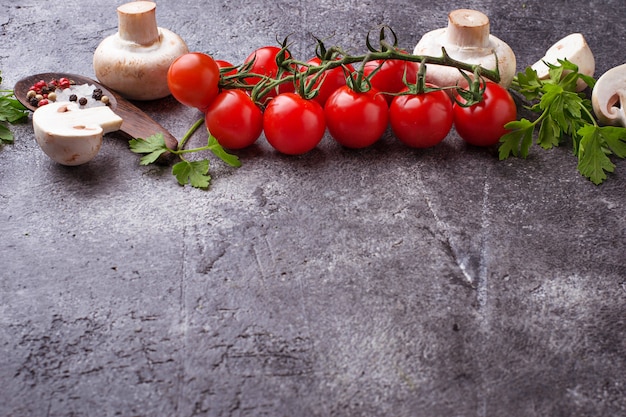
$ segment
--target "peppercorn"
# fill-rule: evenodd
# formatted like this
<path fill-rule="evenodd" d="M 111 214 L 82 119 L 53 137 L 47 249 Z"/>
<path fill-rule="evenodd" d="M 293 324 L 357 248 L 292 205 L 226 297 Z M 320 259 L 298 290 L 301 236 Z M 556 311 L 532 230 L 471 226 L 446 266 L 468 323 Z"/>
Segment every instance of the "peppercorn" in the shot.
<path fill-rule="evenodd" d="M 78 98 L 76 94 L 71 94 L 69 98 L 69 101 L 74 102 L 75 102 L 79 99 Z"/>
<path fill-rule="evenodd" d="M 83 97 L 81 97 L 78 102 L 82 106 L 86 105 L 88 101 L 87 98 Z"/>
<path fill-rule="evenodd" d="M 106 105 L 108 105 L 110 102 L 110 100 L 108 96 L 104 95 L 103 95 L 100 100 L 102 100 L 100 101 Z"/>
<path fill-rule="evenodd" d="M 33 90 L 29 90 L 26 97 L 30 100 L 30 99 L 35 97 L 37 93 Z"/>
<path fill-rule="evenodd" d="M 98 88 L 97 88 L 93 91 L 92 95 L 92 99 L 93 98 L 96 100 L 101 100 L 103 93 L 102 89 Z"/>
<path fill-rule="evenodd" d="M 38 107 L 39 100 L 34 96 L 29 99 L 29 103 L 34 107 Z"/>
<path fill-rule="evenodd" d="M 47 97 L 49 101 L 54 101 L 52 102 L 56 101 L 57 97 L 56 93 L 54 92 L 50 92 Z"/>

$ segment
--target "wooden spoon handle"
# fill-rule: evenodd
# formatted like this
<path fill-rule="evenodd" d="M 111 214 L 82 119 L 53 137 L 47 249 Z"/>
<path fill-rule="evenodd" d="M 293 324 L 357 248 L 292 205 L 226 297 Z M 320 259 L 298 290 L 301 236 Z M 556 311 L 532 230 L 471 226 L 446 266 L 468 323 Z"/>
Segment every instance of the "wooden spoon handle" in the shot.
<path fill-rule="evenodd" d="M 161 133 L 165 140 L 166 145 L 171 149 L 177 149 L 178 145 L 178 140 L 166 129 L 130 102 L 120 97 L 115 92 L 111 92 L 116 96 L 117 104 L 117 108 L 113 111 L 124 120 L 120 130 L 131 138 L 145 138 L 157 133 Z"/>

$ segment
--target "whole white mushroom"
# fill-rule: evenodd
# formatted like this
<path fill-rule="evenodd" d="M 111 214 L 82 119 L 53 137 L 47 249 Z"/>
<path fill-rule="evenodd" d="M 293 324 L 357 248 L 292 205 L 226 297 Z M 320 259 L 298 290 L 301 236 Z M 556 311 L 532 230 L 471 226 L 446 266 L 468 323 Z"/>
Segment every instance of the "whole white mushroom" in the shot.
<path fill-rule="evenodd" d="M 500 86 L 509 87 L 516 73 L 516 59 L 513 50 L 504 42 L 490 33 L 490 25 L 489 18 L 481 12 L 468 9 L 459 9 L 451 12 L 448 17 L 448 27 L 437 29 L 424 34 L 413 50 L 413 54 L 418 55 L 440 56 L 444 47 L 450 57 L 469 64 L 478 64 L 486 69 L 493 70 L 498 67 L 500 74 Z M 457 68 L 437 65 L 429 65 L 426 74 L 426 80 L 440 87 L 453 86 L 463 81 L 463 76 Z"/>
<path fill-rule="evenodd" d="M 114 90 L 127 99 L 140 100 L 151 100 L 167 97 L 170 93 L 167 83 L 167 72 L 171 63 L 178 57 L 188 52 L 188 47 L 181 37 L 171 31 L 157 26 L 156 17 L 156 4 L 149 1 L 135 1 L 123 5 L 117 8 L 118 18 L 118 32 L 104 39 L 99 45 L 94 53 L 93 64 L 95 75 L 101 83 Z"/>

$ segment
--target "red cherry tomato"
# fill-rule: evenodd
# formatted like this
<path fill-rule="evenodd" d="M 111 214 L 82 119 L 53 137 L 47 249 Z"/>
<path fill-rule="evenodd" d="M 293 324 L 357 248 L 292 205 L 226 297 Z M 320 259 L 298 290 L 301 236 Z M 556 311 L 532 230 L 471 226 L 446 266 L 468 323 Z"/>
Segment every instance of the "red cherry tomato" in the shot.
<path fill-rule="evenodd" d="M 197 52 L 191 52 L 178 57 L 170 66 L 167 77 L 168 85 L 171 94 L 181 103 L 188 106 L 197 108 L 203 112 L 207 109 L 210 104 L 217 95 L 219 91 L 218 85 L 220 76 L 218 66 L 213 58 L 208 55 Z"/>
<path fill-rule="evenodd" d="M 394 98 L 389 109 L 390 124 L 394 134 L 400 141 L 413 148 L 425 148 L 435 146 L 445 139 L 453 125 L 453 104 L 447 93 L 440 90 L 417 94 L 398 95 Z"/>
<path fill-rule="evenodd" d="M 285 93 L 279 95 L 270 101 L 265 110 L 263 120 L 263 128 L 267 141 L 279 152 L 290 155 L 296 155 L 303 154 L 315 148 L 324 136 L 325 130 L 324 110 L 316 101 L 305 99 L 295 93 Z"/>
<path fill-rule="evenodd" d="M 417 76 L 419 69 L 419 63 L 392 59 L 383 61 L 378 60 L 368 61 L 363 68 L 363 75 L 368 76 L 380 66 L 380 68 L 370 79 L 372 87 L 383 93 L 396 93 L 403 91 L 406 87 L 403 78 L 406 72 L 406 81 L 410 84 L 416 84 Z M 390 104 L 394 96 L 393 95 L 385 94 L 385 98 Z"/>
<path fill-rule="evenodd" d="M 455 128 L 461 138 L 470 144 L 478 146 L 489 146 L 497 144 L 499 140 L 507 131 L 504 127 L 506 123 L 516 120 L 517 116 L 517 109 L 514 100 L 505 88 L 491 81 L 487 81 L 483 97 L 483 101 L 469 107 L 463 107 L 455 103 L 453 107 L 454 123 Z M 456 96 L 459 101 L 465 101 L 457 94 Z"/>
<path fill-rule="evenodd" d="M 208 130 L 217 140 L 223 147 L 231 149 L 241 149 L 251 145 L 255 142 L 262 132 L 263 124 L 263 114 L 259 107 L 255 104 L 247 93 L 242 90 L 226 90 L 220 93 L 211 104 L 206 112 L 205 123 Z"/>
<path fill-rule="evenodd" d="M 334 92 L 327 100 L 324 110 L 328 131 L 335 140 L 342 145 L 349 148 L 363 148 L 371 145 L 381 138 L 388 126 L 388 106 L 386 101 L 380 93 L 373 88 L 366 92 L 356 92 L 348 86 L 343 86 Z"/>
<path fill-rule="evenodd" d="M 318 93 L 314 98 L 323 108 L 328 98 L 334 91 L 343 86 L 346 85 L 346 76 L 355 71 L 354 68 L 351 64 L 347 64 L 345 69 L 342 67 L 337 67 L 326 71 L 319 77 L 312 88 L 319 88 Z M 320 58 L 315 57 L 306 62 L 309 66 L 319 66 L 322 62 Z M 308 77 L 309 82 L 318 74 L 315 74 Z M 302 70 L 305 71 L 307 67 L 303 67 Z M 348 74 L 344 73 L 347 69 Z"/>
<path fill-rule="evenodd" d="M 281 48 L 273 46 L 266 46 L 257 49 L 248 56 L 244 61 L 244 65 L 254 60 L 254 62 L 250 69 L 250 73 L 275 78 L 278 76 L 279 69 L 276 58 L 281 50 Z M 277 94 L 294 91 L 294 84 L 286 81 L 277 88 L 278 91 L 272 91 L 262 97 L 260 101 L 265 101 L 276 96 Z M 245 78 L 245 82 L 252 85 L 258 84 L 263 79 L 260 77 L 256 77 L 253 76 Z M 286 51 L 286 58 L 290 58 L 290 54 Z M 285 73 L 284 73 L 283 77 L 290 75 Z"/>
<path fill-rule="evenodd" d="M 237 73 L 237 69 L 233 67 L 235 66 L 234 65 L 227 61 L 223 60 L 217 60 L 215 61 L 221 71 L 226 68 L 234 68 L 226 72 L 222 73 L 223 76 L 226 76 L 233 75 Z"/>

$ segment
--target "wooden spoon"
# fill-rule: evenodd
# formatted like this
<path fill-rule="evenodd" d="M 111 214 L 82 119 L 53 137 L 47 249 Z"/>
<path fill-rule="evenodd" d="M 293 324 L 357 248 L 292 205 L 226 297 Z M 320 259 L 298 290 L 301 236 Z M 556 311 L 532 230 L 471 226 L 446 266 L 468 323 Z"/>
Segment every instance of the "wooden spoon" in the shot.
<path fill-rule="evenodd" d="M 58 80 L 61 78 L 67 78 L 77 84 L 90 84 L 97 88 L 102 89 L 103 94 L 110 98 L 109 106 L 123 121 L 120 131 L 131 138 L 145 138 L 159 132 L 163 135 L 166 145 L 171 149 L 175 149 L 179 146 L 177 139 L 163 127 L 140 109 L 122 97 L 117 93 L 109 89 L 105 86 L 87 77 L 72 74 L 58 73 L 41 73 L 26 77 L 17 82 L 14 87 L 14 92 L 15 96 L 24 106 L 33 111 L 37 109 L 29 103 L 27 98 L 27 94 L 31 87 L 38 81 L 43 80 L 47 83 L 53 80 Z"/>

